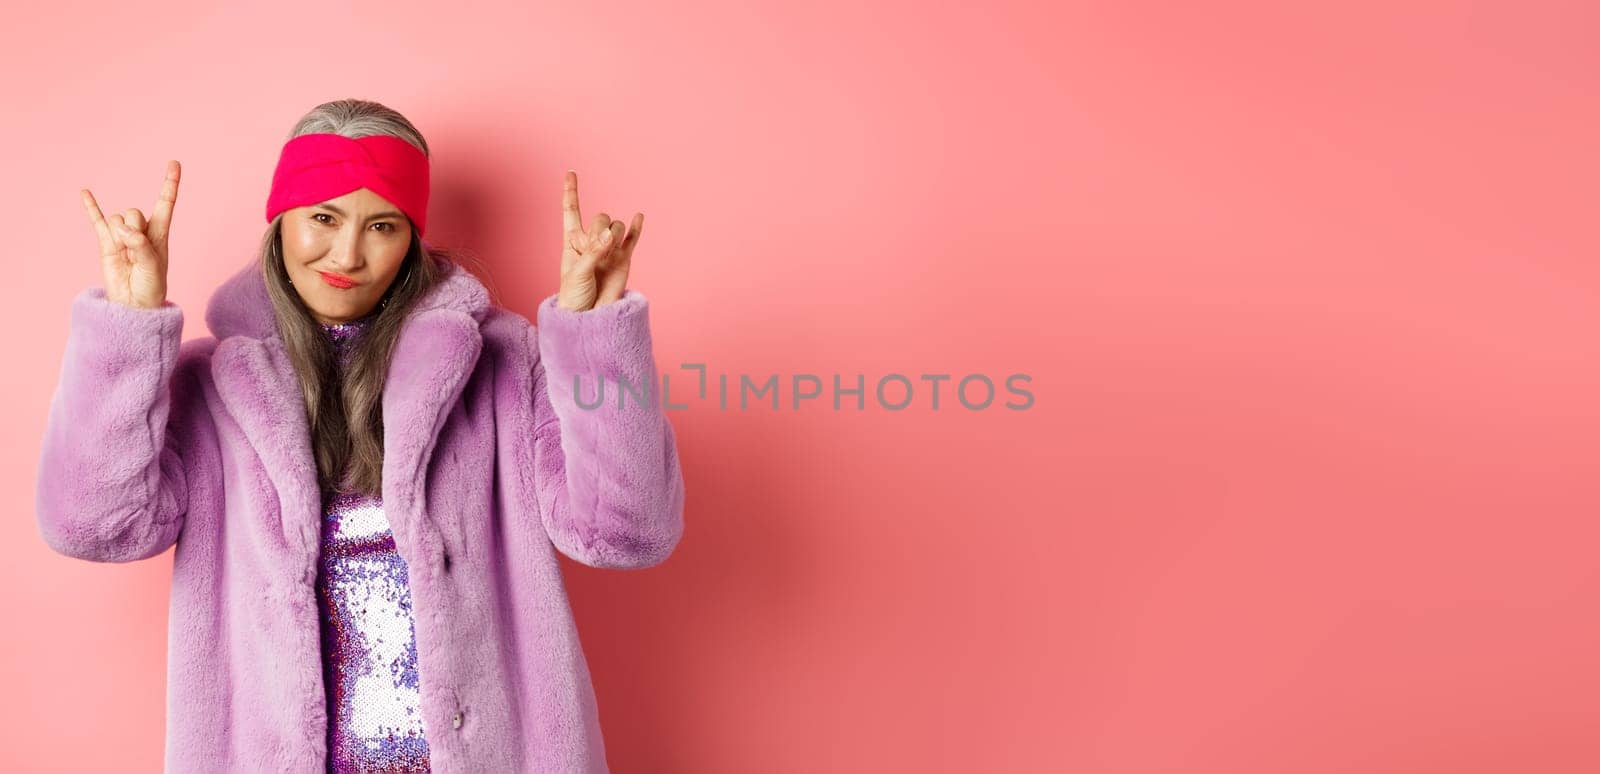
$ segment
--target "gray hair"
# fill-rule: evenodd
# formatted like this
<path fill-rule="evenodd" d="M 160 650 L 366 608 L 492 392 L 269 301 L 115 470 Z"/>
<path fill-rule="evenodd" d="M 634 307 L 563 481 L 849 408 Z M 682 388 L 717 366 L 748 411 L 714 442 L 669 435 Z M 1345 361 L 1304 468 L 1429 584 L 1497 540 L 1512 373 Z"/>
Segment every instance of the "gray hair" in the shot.
<path fill-rule="evenodd" d="M 324 497 L 336 491 L 381 492 L 383 453 L 382 393 L 389 358 L 406 315 L 442 277 L 446 263 L 455 263 L 456 252 L 424 244 L 414 229 L 401 274 L 392 282 L 373 322 L 363 335 L 347 369 L 336 369 L 332 346 L 289 281 L 281 244 L 282 212 L 270 224 L 262 239 L 261 263 L 281 338 L 294 368 L 309 420 L 312 451 Z M 352 98 L 319 104 L 297 122 L 289 138 L 309 133 L 330 133 L 352 138 L 379 135 L 397 136 L 428 154 L 426 143 L 413 125 L 401 114 L 379 103 Z"/>
<path fill-rule="evenodd" d="M 426 141 L 413 124 L 400 113 L 377 102 L 355 99 L 341 99 L 320 104 L 303 116 L 289 133 L 289 139 L 305 134 L 318 133 L 336 134 L 353 139 L 371 136 L 393 136 L 404 140 L 421 150 L 426 157 L 430 155 Z"/>

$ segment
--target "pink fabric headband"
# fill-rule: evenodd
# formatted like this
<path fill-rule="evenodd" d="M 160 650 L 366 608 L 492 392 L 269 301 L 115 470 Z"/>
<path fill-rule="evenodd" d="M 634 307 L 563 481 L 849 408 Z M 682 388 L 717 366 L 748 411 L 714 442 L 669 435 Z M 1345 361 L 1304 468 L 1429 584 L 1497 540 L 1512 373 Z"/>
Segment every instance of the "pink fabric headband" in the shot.
<path fill-rule="evenodd" d="M 265 210 L 268 223 L 286 209 L 316 204 L 365 187 L 392 203 L 411 220 L 420 238 L 424 231 L 429 190 L 429 160 L 420 149 L 397 137 L 382 135 L 354 139 L 330 133 L 313 133 L 294 137 L 283 145 Z"/>

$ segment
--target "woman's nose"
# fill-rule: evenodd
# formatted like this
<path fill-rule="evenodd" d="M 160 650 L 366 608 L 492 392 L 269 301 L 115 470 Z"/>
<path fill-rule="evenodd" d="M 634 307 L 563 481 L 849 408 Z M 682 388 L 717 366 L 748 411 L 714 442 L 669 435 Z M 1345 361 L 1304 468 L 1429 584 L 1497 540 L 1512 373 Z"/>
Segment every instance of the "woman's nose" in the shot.
<path fill-rule="evenodd" d="M 330 251 L 329 258 L 333 265 L 342 270 L 351 270 L 359 268 L 363 263 L 359 241 L 356 237 L 343 237 L 338 238 Z"/>

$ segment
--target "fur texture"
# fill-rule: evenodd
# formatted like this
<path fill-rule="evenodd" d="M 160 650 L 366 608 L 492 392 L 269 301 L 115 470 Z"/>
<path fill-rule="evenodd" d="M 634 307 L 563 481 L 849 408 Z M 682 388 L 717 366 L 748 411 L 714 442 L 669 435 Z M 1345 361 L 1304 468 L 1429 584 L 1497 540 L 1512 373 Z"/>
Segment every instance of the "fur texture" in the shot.
<path fill-rule="evenodd" d="M 606 772 L 596 700 L 554 551 L 593 568 L 645 568 L 663 562 L 682 537 L 684 490 L 672 429 L 661 409 L 644 296 L 631 289 L 616 303 L 583 312 L 561 311 L 551 295 L 537 309 L 538 324 L 490 304 L 484 287 L 467 271 L 455 268 L 415 309 L 396 344 L 382 400 L 385 420 L 384 505 L 412 585 L 424 725 L 434 772 Z M 182 342 L 183 314 L 176 305 L 144 311 L 111 303 L 99 287 L 82 291 L 72 302 L 70 334 L 44 437 L 37 482 L 36 514 L 43 539 L 58 553 L 87 560 L 121 562 L 149 558 L 175 544 L 169 625 L 166 764 L 167 772 L 323 771 L 326 721 L 315 586 L 321 510 L 305 414 L 257 266 L 252 262 L 221 286 L 207 304 L 209 337 Z M 618 406 L 618 378 L 648 391 L 647 402 Z M 606 402 L 584 410 L 572 390 L 580 375 L 582 404 L 591 405 L 601 376 Z"/>

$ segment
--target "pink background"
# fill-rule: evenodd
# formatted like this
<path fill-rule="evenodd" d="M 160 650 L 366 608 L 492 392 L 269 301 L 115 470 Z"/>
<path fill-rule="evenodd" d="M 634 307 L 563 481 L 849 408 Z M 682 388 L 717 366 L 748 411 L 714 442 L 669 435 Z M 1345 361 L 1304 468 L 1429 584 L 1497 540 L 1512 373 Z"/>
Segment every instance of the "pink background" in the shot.
<path fill-rule="evenodd" d="M 685 541 L 666 565 L 630 574 L 563 563 L 599 697 L 610 762 L 617 772 L 1589 772 L 1600 770 L 1600 400 L 1600 350 L 1596 10 L 1588 3 L 1265 3 L 943 4 L 862 2 L 774 3 L 281 3 L 269 13 L 210 6 L 31 4 L 0 28 L 7 257 L 4 483 L 0 729 L 9 770 L 158 771 L 162 755 L 168 553 L 140 564 L 96 566 L 51 554 L 35 531 L 32 479 L 73 293 L 100 281 L 94 238 L 76 198 L 89 185 L 106 208 L 151 207 L 168 157 L 185 164 L 172 244 L 171 293 L 197 337 L 209 291 L 253 255 L 275 152 L 296 118 L 319 101 L 349 96 L 379 99 L 412 117 L 436 150 L 431 237 L 481 254 L 506 305 L 527 315 L 557 284 L 560 175 L 578 169 L 586 215 L 647 213 L 630 285 L 648 294 L 661 368 L 703 361 L 714 375 L 865 374 L 1032 375 L 1033 409 L 965 411 L 947 393 L 902 412 L 718 408 L 710 400 L 673 413 L 688 486 Z"/>

